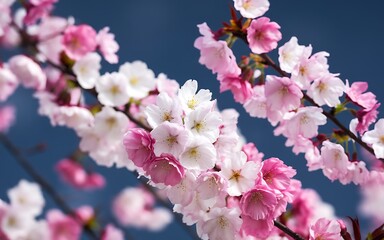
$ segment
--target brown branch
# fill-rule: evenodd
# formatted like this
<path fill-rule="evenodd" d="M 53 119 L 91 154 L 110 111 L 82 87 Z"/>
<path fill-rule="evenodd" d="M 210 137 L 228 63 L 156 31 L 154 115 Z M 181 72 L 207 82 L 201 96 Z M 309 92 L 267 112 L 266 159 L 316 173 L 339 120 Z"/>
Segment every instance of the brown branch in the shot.
<path fill-rule="evenodd" d="M 304 240 L 304 238 L 298 234 L 293 231 L 283 224 L 279 222 L 274 220 L 274 226 L 276 227 L 291 237 L 296 240 Z"/>

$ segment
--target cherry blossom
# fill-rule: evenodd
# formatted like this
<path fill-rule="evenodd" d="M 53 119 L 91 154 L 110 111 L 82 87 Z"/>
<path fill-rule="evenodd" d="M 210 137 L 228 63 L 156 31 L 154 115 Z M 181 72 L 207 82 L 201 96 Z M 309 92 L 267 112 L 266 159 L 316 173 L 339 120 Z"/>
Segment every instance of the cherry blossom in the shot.
<path fill-rule="evenodd" d="M 222 165 L 221 173 L 228 179 L 228 183 L 229 185 L 227 191 L 230 196 L 240 196 L 241 194 L 250 190 L 254 187 L 255 182 L 261 169 L 261 164 L 257 162 L 251 161 L 247 161 L 247 156 L 244 152 L 240 151 L 241 152 L 234 152 L 230 159 L 225 160 Z"/>
<path fill-rule="evenodd" d="M 301 55 L 302 55 L 305 48 L 305 46 L 300 45 L 299 46 L 297 37 L 292 37 L 290 40 L 278 49 L 279 57 L 278 59 L 280 64 L 281 69 L 289 73 L 291 73 L 296 65 L 299 63 Z"/>
<path fill-rule="evenodd" d="M 175 123 L 164 122 L 151 131 L 151 136 L 155 139 L 154 148 L 154 152 L 156 155 L 160 155 L 163 153 L 169 153 L 175 156 L 179 156 L 184 150 L 190 138 L 191 133 L 186 129 L 179 125 Z"/>
<path fill-rule="evenodd" d="M 154 90 L 156 84 L 155 81 L 155 76 L 152 70 L 148 69 L 147 65 L 141 61 L 135 61 L 131 63 L 125 63 L 119 67 L 119 73 L 123 74 L 127 83 L 127 90 L 130 97 L 135 98 L 142 98 L 148 95 L 149 91 Z"/>
<path fill-rule="evenodd" d="M 108 224 L 104 229 L 101 238 L 101 240 L 124 240 L 124 234 L 121 230 L 117 228 L 113 225 L 112 224 Z"/>
<path fill-rule="evenodd" d="M 94 87 L 96 82 L 100 76 L 99 71 L 101 67 L 100 63 L 101 59 L 101 57 L 96 53 L 92 52 L 87 54 L 76 62 L 73 67 L 73 70 L 77 77 L 77 79 L 81 87 L 85 89 L 90 89 Z"/>
<path fill-rule="evenodd" d="M 238 10 L 244 17 L 249 18 L 256 18 L 261 16 L 265 14 L 264 13 L 268 11 L 270 5 L 268 0 L 234 0 L 234 5 L 237 11 Z"/>
<path fill-rule="evenodd" d="M 308 90 L 307 94 L 320 106 L 325 104 L 331 107 L 335 107 L 336 105 L 340 103 L 339 97 L 342 96 L 345 90 L 345 86 L 341 79 L 340 79 L 334 74 L 326 74 L 318 78 L 313 82 Z"/>
<path fill-rule="evenodd" d="M 384 119 L 380 119 L 375 125 L 374 129 L 366 132 L 361 139 L 365 142 L 372 145 L 375 155 L 378 158 L 384 158 Z"/>
<path fill-rule="evenodd" d="M 63 214 L 60 210 L 54 209 L 53 209 L 48 212 L 46 217 L 49 229 L 50 229 L 50 238 L 53 239 L 61 240 L 70 239 L 80 239 L 80 237 L 82 229 L 78 222 L 73 218 L 70 216 Z"/>
<path fill-rule="evenodd" d="M 87 173 L 85 169 L 78 163 L 73 160 L 69 159 L 62 159 L 57 163 L 55 167 L 62 179 L 66 182 L 77 188 L 84 189 L 101 188 L 105 186 L 105 180 L 103 176 L 94 172 L 95 173 Z"/>
<path fill-rule="evenodd" d="M 0 101 L 4 101 L 7 100 L 8 97 L 13 94 L 13 93 L 16 89 L 18 85 L 18 82 L 16 77 L 9 69 L 4 66 L 2 67 L 0 67 Z"/>
<path fill-rule="evenodd" d="M 282 36 L 279 30 L 280 26 L 274 22 L 270 22 L 270 19 L 266 17 L 261 17 L 253 20 L 247 30 L 247 39 L 249 43 L 250 48 L 253 52 L 257 54 L 266 53 L 276 48 L 277 46 L 277 41 L 281 40 Z"/>
<path fill-rule="evenodd" d="M 210 141 L 203 137 L 194 137 L 186 147 L 179 157 L 180 162 L 185 168 L 189 169 L 193 169 L 198 171 L 202 171 L 210 169 L 214 167 L 217 159 L 216 153 L 216 149 Z"/>
<path fill-rule="evenodd" d="M 230 209 L 226 208 L 213 208 L 208 215 L 206 220 L 202 220 L 197 223 L 197 231 L 199 235 L 202 239 L 235 239 L 238 237 L 240 228 L 243 221 L 240 218 L 240 210 L 235 208 Z"/>
<path fill-rule="evenodd" d="M 16 55 L 9 60 L 9 68 L 17 78 L 25 87 L 29 88 L 33 88 L 37 90 L 41 90 L 45 88 L 46 82 L 46 76 L 43 72 L 41 68 L 38 64 L 28 57 L 21 55 Z"/>
<path fill-rule="evenodd" d="M 0 107 L 0 132 L 7 132 L 14 122 L 15 120 L 15 108 L 11 106 L 3 106 L 5 107 Z"/>
<path fill-rule="evenodd" d="M 310 227 L 310 240 L 321 239 L 337 240 L 341 239 L 341 235 L 340 234 L 341 230 L 340 225 L 336 220 L 328 220 L 324 218 L 320 218 L 315 224 Z"/>
<path fill-rule="evenodd" d="M 215 40 L 211 31 L 206 23 L 203 23 L 198 25 L 200 33 L 203 35 L 195 40 L 194 47 L 200 50 L 200 54 L 199 63 L 204 65 L 214 73 L 232 73 L 238 70 L 236 59 L 231 49 L 227 45 L 225 41 L 219 40 L 220 41 Z"/>
<path fill-rule="evenodd" d="M 205 89 L 202 89 L 197 92 L 197 89 L 198 85 L 196 80 L 195 80 L 189 79 L 191 80 L 186 81 L 183 86 L 182 85 L 178 92 L 178 97 L 182 106 L 183 109 L 187 114 L 194 110 L 200 106 L 210 103 L 211 98 L 212 94 L 209 90 Z"/>
<path fill-rule="evenodd" d="M 65 29 L 62 41 L 64 48 L 64 50 L 68 57 L 74 60 L 78 60 L 83 57 L 87 54 L 95 50 L 97 45 L 96 36 L 96 32 L 91 26 L 83 24 L 78 26 L 74 25 L 69 26 Z"/>
<path fill-rule="evenodd" d="M 29 215 L 33 217 L 40 215 L 42 212 L 45 202 L 39 185 L 35 183 L 31 183 L 25 180 L 20 180 L 19 184 L 8 191 L 8 196 L 10 200 L 12 206 L 22 212 L 26 215 Z"/>
<path fill-rule="evenodd" d="M 114 72 L 110 73 L 106 73 L 99 78 L 96 82 L 96 90 L 98 93 L 98 98 L 101 103 L 107 106 L 120 106 L 128 103 L 130 95 L 129 90 L 128 83 L 124 75 L 118 72 Z"/>
<path fill-rule="evenodd" d="M 182 125 L 182 111 L 180 103 L 171 98 L 167 93 L 163 92 L 158 95 L 156 100 L 156 104 L 152 104 L 146 107 L 145 113 L 147 116 L 147 120 L 151 127 L 155 128 L 160 124 L 165 121 L 176 123 Z"/>
<path fill-rule="evenodd" d="M 166 185 L 173 186 L 179 183 L 182 179 L 184 177 L 185 171 L 183 167 L 179 162 L 172 154 L 162 153 L 160 156 L 154 157 L 144 166 L 145 172 L 149 175 L 152 182 L 157 183 L 161 183 Z"/>
<path fill-rule="evenodd" d="M 109 63 L 113 64 L 118 62 L 118 57 L 115 53 L 119 50 L 119 46 L 117 42 L 116 42 L 114 38 L 115 38 L 114 34 L 110 33 L 109 31 L 109 27 L 105 27 L 99 31 L 96 37 L 96 40 L 98 44 L 100 50 L 104 57 Z"/>

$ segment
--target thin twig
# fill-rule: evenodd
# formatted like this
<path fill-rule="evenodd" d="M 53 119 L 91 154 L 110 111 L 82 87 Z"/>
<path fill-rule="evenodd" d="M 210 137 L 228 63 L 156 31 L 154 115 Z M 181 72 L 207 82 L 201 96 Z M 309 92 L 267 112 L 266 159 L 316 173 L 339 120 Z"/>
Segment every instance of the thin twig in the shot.
<path fill-rule="evenodd" d="M 279 222 L 274 220 L 274 226 L 278 228 L 285 233 L 291 237 L 296 240 L 304 240 L 304 238 L 298 234 L 294 232 L 286 226 L 283 224 Z"/>

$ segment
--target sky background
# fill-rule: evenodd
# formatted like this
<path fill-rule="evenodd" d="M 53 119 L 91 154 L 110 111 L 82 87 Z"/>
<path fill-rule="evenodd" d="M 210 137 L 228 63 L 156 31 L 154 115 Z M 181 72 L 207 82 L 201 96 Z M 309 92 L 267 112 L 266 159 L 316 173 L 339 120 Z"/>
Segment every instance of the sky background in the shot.
<path fill-rule="evenodd" d="M 170 0 L 122 1 L 115 0 L 103 1 L 89 1 L 63 0 L 57 4 L 54 13 L 60 16 L 73 16 L 77 23 L 88 23 L 98 31 L 105 26 L 109 26 L 120 46 L 119 55 L 121 64 L 127 61 L 142 60 L 157 74 L 164 73 L 181 84 L 190 78 L 198 80 L 200 88 L 210 89 L 220 108 L 235 108 L 240 112 L 239 125 L 241 131 L 249 142 L 253 142 L 266 157 L 278 157 L 298 170 L 297 178 L 301 180 L 304 188 L 316 188 L 323 200 L 334 205 L 337 215 L 341 217 L 359 215 L 356 209 L 359 199 L 358 188 L 352 185 L 344 186 L 337 182 L 331 183 L 320 171 L 308 173 L 303 155 L 295 156 L 289 148 L 284 147 L 284 137 L 273 137 L 272 129 L 267 121 L 248 117 L 240 105 L 234 102 L 230 93 L 219 94 L 219 85 L 214 74 L 198 63 L 199 51 L 193 47 L 193 42 L 199 35 L 196 25 L 206 21 L 213 31 L 221 27 L 221 23 L 229 20 L 230 16 L 229 8 L 234 3 L 229 0 L 205 0 L 183 1 Z M 363 3 L 359 1 L 310 1 L 298 0 L 296 1 L 271 1 L 271 8 L 265 15 L 280 24 L 283 38 L 280 42 L 279 47 L 295 35 L 299 39 L 300 44 L 313 46 L 314 52 L 325 51 L 330 53 L 329 61 L 331 73 L 339 73 L 342 80 L 369 82 L 369 89 L 377 94 L 380 102 L 384 100 L 383 87 L 383 78 L 384 35 L 383 30 L 384 16 L 382 12 L 384 1 L 371 1 Z M 101 208 L 107 218 L 112 198 L 125 187 L 138 184 L 135 177 L 126 170 L 98 167 L 91 163 L 91 167 L 105 175 L 107 180 L 107 189 L 83 193 L 63 184 L 53 170 L 55 162 L 69 155 L 77 147 L 78 139 L 72 131 L 61 127 L 52 128 L 46 118 L 37 115 L 37 101 L 31 97 L 31 91 L 21 88 L 7 101 L 17 107 L 17 121 L 9 132 L 9 137 L 24 151 L 42 142 L 47 145 L 47 151 L 28 157 L 34 166 L 46 178 L 61 192 L 62 196 L 72 202 L 74 207 L 87 203 Z M 7 201 L 6 190 L 16 185 L 20 178 L 31 179 L 15 162 L 0 145 L 0 198 Z M 174 223 L 161 232 L 150 234 L 143 231 L 128 229 L 136 239 L 188 239 L 178 224 Z M 102 72 L 118 70 L 118 65 L 103 64 Z M 48 209 L 54 206 L 47 195 Z M 276 54 L 271 55 L 276 61 Z M 241 45 L 240 41 L 234 45 Z"/>

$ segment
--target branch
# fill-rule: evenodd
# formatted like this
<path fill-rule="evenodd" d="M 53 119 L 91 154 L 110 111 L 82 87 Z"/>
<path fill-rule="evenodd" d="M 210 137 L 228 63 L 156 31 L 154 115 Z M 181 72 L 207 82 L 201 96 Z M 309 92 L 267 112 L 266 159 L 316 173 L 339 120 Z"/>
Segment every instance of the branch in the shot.
<path fill-rule="evenodd" d="M 274 226 L 278 228 L 285 233 L 291 237 L 296 240 L 303 240 L 305 239 L 298 234 L 294 232 L 286 226 L 283 224 L 279 222 L 274 220 Z"/>
<path fill-rule="evenodd" d="M 352 139 L 365 149 L 374 156 L 375 156 L 373 149 L 364 142 L 340 122 L 332 113 L 323 110 L 323 114 L 329 119 L 345 133 Z M 266 64 L 276 70 L 281 76 L 285 77 L 289 77 L 289 75 L 280 68 L 269 56 L 265 54 L 260 54 L 262 55 L 260 56 L 264 58 Z M 304 98 L 306 100 L 314 106 L 321 108 L 319 105 L 315 103 L 313 99 L 303 92 Z M 383 162 L 384 162 L 384 159 L 377 159 L 379 160 Z"/>
<path fill-rule="evenodd" d="M 43 189 L 65 213 L 72 216 L 74 212 L 60 196 L 52 186 L 37 172 L 27 160 L 20 152 L 16 146 L 10 141 L 6 135 L 0 133 L 0 141 L 8 151 L 16 160 L 20 165 Z M 73 217 L 83 228 L 90 238 L 95 240 L 99 239 L 98 234 L 91 229 L 88 225 L 84 225 L 77 217 Z"/>

